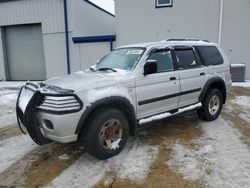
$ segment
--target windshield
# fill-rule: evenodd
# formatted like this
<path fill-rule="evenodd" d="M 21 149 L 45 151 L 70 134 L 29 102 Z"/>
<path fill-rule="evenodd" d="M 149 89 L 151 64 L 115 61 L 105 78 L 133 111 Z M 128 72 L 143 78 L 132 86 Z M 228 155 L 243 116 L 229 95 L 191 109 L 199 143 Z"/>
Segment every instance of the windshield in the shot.
<path fill-rule="evenodd" d="M 123 49 L 118 49 L 113 51 L 105 56 L 98 62 L 96 66 L 96 70 L 105 69 L 115 69 L 132 70 L 134 66 L 138 63 L 143 54 L 145 49 L 143 48 L 121 48 Z"/>

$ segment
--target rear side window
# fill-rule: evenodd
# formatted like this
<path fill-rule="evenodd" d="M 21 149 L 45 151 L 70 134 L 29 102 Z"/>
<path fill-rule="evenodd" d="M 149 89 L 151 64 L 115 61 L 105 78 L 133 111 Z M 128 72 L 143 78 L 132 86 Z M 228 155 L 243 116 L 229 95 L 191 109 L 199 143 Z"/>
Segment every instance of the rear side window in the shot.
<path fill-rule="evenodd" d="M 217 48 L 218 47 L 212 46 L 197 46 L 197 48 L 204 61 L 205 65 L 209 66 L 210 65 L 219 65 L 224 63 L 223 58 L 221 54 Z"/>
<path fill-rule="evenodd" d="M 193 51 L 193 50 L 189 49 L 191 50 L 176 50 L 175 52 L 177 57 L 178 65 L 179 69 L 190 69 L 195 68 L 200 66 L 200 63 L 196 61 Z"/>
<path fill-rule="evenodd" d="M 171 71 L 174 70 L 173 60 L 172 58 L 171 51 L 167 50 L 162 50 L 154 52 L 150 55 L 149 60 L 156 60 L 157 64 L 157 71 L 158 73 L 163 72 Z"/>

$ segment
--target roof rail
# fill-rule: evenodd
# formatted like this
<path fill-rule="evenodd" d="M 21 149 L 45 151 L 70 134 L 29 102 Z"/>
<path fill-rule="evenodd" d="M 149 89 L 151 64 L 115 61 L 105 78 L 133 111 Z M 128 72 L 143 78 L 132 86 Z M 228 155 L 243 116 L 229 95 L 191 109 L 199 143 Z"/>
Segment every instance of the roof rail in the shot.
<path fill-rule="evenodd" d="M 167 41 L 197 41 L 210 42 L 207 40 L 193 39 L 167 39 Z"/>

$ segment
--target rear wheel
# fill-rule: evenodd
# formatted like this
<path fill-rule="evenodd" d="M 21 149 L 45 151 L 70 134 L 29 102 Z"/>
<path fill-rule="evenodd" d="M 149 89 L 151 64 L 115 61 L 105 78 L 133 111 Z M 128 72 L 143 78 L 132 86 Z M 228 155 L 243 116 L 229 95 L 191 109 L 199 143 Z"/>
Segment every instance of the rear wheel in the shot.
<path fill-rule="evenodd" d="M 111 108 L 109 109 L 102 109 L 97 111 L 88 119 L 87 124 L 88 128 L 82 138 L 82 141 L 87 151 L 88 152 L 95 157 L 102 160 L 107 159 L 116 155 L 122 150 L 126 143 L 128 138 L 129 132 L 129 128 L 128 121 L 124 113 L 116 109 Z"/>
<path fill-rule="evenodd" d="M 197 110 L 198 116 L 202 119 L 208 121 L 212 121 L 216 119 L 217 119 L 221 112 L 223 105 L 223 97 L 221 91 L 217 89 L 213 89 L 208 93 L 202 102 L 202 109 Z"/>

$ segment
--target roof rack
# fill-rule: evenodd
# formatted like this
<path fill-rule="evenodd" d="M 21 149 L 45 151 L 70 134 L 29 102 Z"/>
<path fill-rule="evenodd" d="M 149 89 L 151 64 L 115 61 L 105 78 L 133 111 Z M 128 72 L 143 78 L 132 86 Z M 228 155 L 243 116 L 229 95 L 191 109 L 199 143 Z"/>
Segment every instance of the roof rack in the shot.
<path fill-rule="evenodd" d="M 207 40 L 193 39 L 167 39 L 167 41 L 197 41 L 210 42 Z"/>

